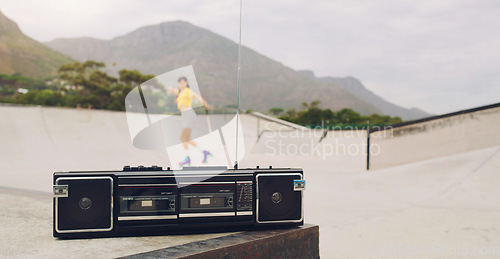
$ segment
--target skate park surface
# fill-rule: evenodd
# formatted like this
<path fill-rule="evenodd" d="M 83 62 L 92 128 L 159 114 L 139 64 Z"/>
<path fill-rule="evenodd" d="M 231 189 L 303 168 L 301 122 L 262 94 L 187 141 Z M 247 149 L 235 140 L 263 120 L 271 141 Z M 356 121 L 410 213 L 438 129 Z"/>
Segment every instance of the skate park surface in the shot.
<path fill-rule="evenodd" d="M 479 256 L 483 258 L 500 256 L 500 178 L 500 139 L 496 134 L 500 129 L 500 109 L 496 107 L 377 132 L 370 134 L 370 146 L 375 154 L 370 154 L 370 170 L 366 171 L 367 131 L 331 131 L 326 133 L 321 130 L 298 130 L 243 113 L 241 118 L 245 139 L 246 156 L 240 163 L 240 168 L 253 167 L 302 167 L 308 184 L 304 194 L 305 222 L 320 225 L 320 253 L 323 258 L 402 258 L 406 257 L 447 258 Z M 139 150 L 133 147 L 129 136 L 125 114 L 120 112 L 69 109 L 29 106 L 0 106 L 0 199 L 3 204 L 0 219 L 1 228 L 0 257 L 118 257 L 230 234 L 226 233 L 194 235 L 115 238 L 84 240 L 57 240 L 52 237 L 52 172 L 57 171 L 82 170 L 119 170 L 125 165 L 153 165 L 168 166 L 165 152 Z"/>

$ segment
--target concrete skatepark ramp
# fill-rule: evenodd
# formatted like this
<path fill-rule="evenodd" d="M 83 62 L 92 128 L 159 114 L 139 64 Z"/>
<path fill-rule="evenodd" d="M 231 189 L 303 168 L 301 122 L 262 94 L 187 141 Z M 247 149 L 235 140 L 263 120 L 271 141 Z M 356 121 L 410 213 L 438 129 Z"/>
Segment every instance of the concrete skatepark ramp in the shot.
<path fill-rule="evenodd" d="M 370 157 L 370 169 L 378 169 L 415 162 L 484 148 L 492 147 L 500 145 L 500 138 L 498 135 L 500 131 L 500 103 L 429 118 L 402 124 L 383 130 L 375 131 L 370 134 L 370 142 L 371 148 L 376 145 L 377 154 Z"/>
<path fill-rule="evenodd" d="M 500 256 L 499 190 L 500 145 L 494 131 L 498 131 L 498 108 L 493 108 L 437 122 L 428 121 L 410 126 L 427 130 L 415 131 L 392 138 L 371 139 L 372 144 L 380 143 L 381 153 L 372 159 L 374 170 L 366 171 L 366 131 L 352 132 L 330 132 L 320 141 L 323 133 L 291 129 L 247 115 L 241 117 L 248 156 L 240 163 L 241 167 L 267 166 L 282 167 L 303 167 L 308 184 L 305 194 L 305 221 L 320 225 L 320 251 L 323 258 L 400 258 L 411 253 L 419 253 L 421 257 L 438 258 L 456 258 L 459 252 L 467 258 L 473 255 Z M 60 250 L 65 249 L 76 257 L 96 255 L 84 249 L 77 249 L 82 244 L 105 257 L 120 256 L 159 249 L 166 243 L 183 243 L 197 240 L 198 236 L 180 240 L 175 237 L 148 237 L 123 239 L 56 241 L 51 237 L 51 174 L 57 170 L 116 170 L 125 165 L 165 165 L 166 158 L 164 152 L 136 150 L 131 144 L 124 113 L 105 111 L 36 107 L 0 106 L 0 173 L 2 177 L 0 197 L 5 209 L 1 211 L 0 223 L 4 232 L 0 244 L 0 255 L 16 257 L 30 256 L 61 257 Z M 259 138 L 258 122 L 261 128 L 279 128 L 280 132 L 266 132 Z M 271 153 L 282 145 L 282 153 Z M 305 154 L 299 154 L 301 145 Z"/>

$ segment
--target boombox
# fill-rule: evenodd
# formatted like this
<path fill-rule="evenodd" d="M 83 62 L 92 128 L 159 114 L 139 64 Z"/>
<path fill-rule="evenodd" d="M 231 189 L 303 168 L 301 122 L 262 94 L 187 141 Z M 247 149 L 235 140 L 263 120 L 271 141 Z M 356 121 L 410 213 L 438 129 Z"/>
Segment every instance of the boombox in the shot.
<path fill-rule="evenodd" d="M 173 233 L 189 231 L 199 232 L 255 228 L 273 226 L 294 226 L 303 224 L 303 192 L 305 185 L 302 169 L 279 169 L 267 168 L 239 169 L 187 167 L 182 170 L 164 170 L 160 167 L 133 167 L 125 166 L 122 171 L 88 171 L 58 172 L 54 173 L 53 224 L 53 237 L 66 238 L 148 235 Z"/>

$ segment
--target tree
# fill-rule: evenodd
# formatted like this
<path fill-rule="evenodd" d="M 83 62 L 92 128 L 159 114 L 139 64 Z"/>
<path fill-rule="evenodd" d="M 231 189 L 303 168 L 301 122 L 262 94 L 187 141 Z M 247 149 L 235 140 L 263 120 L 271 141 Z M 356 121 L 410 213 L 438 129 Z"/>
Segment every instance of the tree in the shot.
<path fill-rule="evenodd" d="M 57 101 L 55 98 L 55 94 L 52 90 L 48 89 L 45 89 L 40 91 L 35 95 L 34 99 L 35 103 L 41 105 L 46 105 L 55 106 Z"/>
<path fill-rule="evenodd" d="M 46 82 L 25 77 L 18 75 L 0 75 L 0 102 L 6 102 L 28 104 L 34 104 L 56 106 L 65 106 L 76 107 L 78 104 L 85 107 L 90 105 L 97 109 L 125 110 L 125 99 L 128 93 L 136 86 L 155 77 L 152 75 L 145 75 L 136 70 L 128 70 L 124 69 L 119 72 L 120 77 L 119 79 L 109 75 L 104 71 L 105 63 L 91 60 L 83 62 L 78 62 L 62 65 L 59 69 L 59 76 Z M 157 111 L 162 112 L 160 103 L 165 101 L 161 92 L 158 91 L 160 84 L 155 80 L 148 82 L 148 87 L 142 89 L 153 97 L 149 101 L 153 100 L 159 103 Z M 17 91 L 21 88 L 28 89 L 27 93 Z"/>
<path fill-rule="evenodd" d="M 124 110 L 125 97 L 132 88 L 154 77 L 154 75 L 144 75 L 136 70 L 128 70 L 124 69 L 119 71 L 119 79 L 109 75 L 101 69 L 105 68 L 105 63 L 88 60 L 83 63 L 77 62 L 70 64 L 63 65 L 59 70 L 62 78 L 74 87 L 66 91 L 68 96 L 70 105 L 75 106 L 78 104 L 85 106 L 91 105 L 96 108 L 118 110 Z"/>
<path fill-rule="evenodd" d="M 401 118 L 397 117 L 391 117 L 387 115 L 383 115 L 373 114 L 369 116 L 363 116 L 354 110 L 347 108 L 342 109 L 336 112 L 329 109 L 323 109 L 319 108 L 320 101 L 314 101 L 310 103 L 303 102 L 302 104 L 303 110 L 297 113 L 295 109 L 289 109 L 286 113 L 282 113 L 279 118 L 285 120 L 307 126 L 315 127 L 316 126 L 329 126 L 340 125 L 344 127 L 363 126 L 371 125 L 384 126 L 402 122 Z"/>
<path fill-rule="evenodd" d="M 145 75 L 141 74 L 138 70 L 129 70 L 123 69 L 119 71 L 119 78 L 120 82 L 124 83 L 129 85 L 136 86 L 150 79 L 154 78 L 154 75 Z"/>
<path fill-rule="evenodd" d="M 358 123 L 362 122 L 362 119 L 360 114 L 348 108 L 344 108 L 337 112 L 336 116 L 338 121 L 342 123 Z"/>
<path fill-rule="evenodd" d="M 331 110 L 330 109 L 326 109 L 322 111 L 322 115 L 323 119 L 330 121 L 334 120 L 336 114 Z"/>
<path fill-rule="evenodd" d="M 274 107 L 270 109 L 269 112 L 270 113 L 276 116 L 277 116 L 284 112 L 284 109 L 279 107 Z"/>

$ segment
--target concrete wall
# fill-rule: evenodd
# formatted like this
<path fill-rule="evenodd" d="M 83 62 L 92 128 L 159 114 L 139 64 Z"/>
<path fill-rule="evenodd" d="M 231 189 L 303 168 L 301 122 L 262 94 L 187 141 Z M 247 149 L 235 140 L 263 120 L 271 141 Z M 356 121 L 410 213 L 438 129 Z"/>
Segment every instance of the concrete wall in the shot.
<path fill-rule="evenodd" d="M 143 166 L 157 165 L 165 167 L 169 166 L 167 152 L 162 150 L 147 151 L 135 148 L 132 144 L 127 123 L 126 113 L 101 110 L 93 110 L 34 106 L 0 105 L 0 168 L 1 186 L 50 192 L 52 184 L 52 172 L 57 171 L 96 170 L 120 170 L 124 165 Z M 243 113 L 240 117 L 243 129 L 245 146 L 247 154 L 251 151 L 257 140 L 257 118 Z M 279 125 L 261 120 L 261 126 L 273 130 Z M 215 115 L 215 117 L 224 117 L 224 115 Z"/>
<path fill-rule="evenodd" d="M 466 113 L 456 115 L 423 122 L 371 133 L 370 138 L 370 147 L 371 151 L 370 164 L 370 169 L 379 169 L 438 157 L 500 145 L 500 107 L 493 108 Z"/>
<path fill-rule="evenodd" d="M 286 128 L 282 128 L 281 130 L 264 132 L 252 149 L 250 155 L 263 155 L 269 157 L 269 161 L 274 157 L 289 158 L 293 166 L 295 162 L 303 165 L 308 163 L 315 164 L 321 164 L 333 171 L 351 171 L 364 170 L 366 167 L 366 145 L 367 134 L 365 130 L 353 131 L 330 131 L 323 138 L 324 130 L 290 130 Z"/>
<path fill-rule="evenodd" d="M 132 144 L 129 136 L 125 113 L 119 112 L 38 107 L 34 106 L 28 107 L 0 106 L 0 175 L 3 179 L 0 185 L 19 188 L 46 191 L 51 191 L 51 174 L 55 171 L 82 170 L 119 170 L 125 165 L 148 165 L 157 164 L 165 167 L 167 157 L 164 151 L 147 151 L 136 149 Z"/>
<path fill-rule="evenodd" d="M 131 144 L 125 113 L 97 110 L 83 110 L 29 106 L 0 106 L 0 176 L 4 179 L 0 185 L 25 189 L 51 191 L 51 174 L 55 171 L 82 170 L 117 170 L 126 165 L 150 165 L 169 166 L 166 152 L 139 150 Z M 241 118 L 247 155 L 240 166 L 303 166 L 311 164 L 323 166 L 329 170 L 351 172 L 366 169 L 366 131 L 331 131 L 322 139 L 323 130 L 295 130 L 267 121 L 243 114 Z M 457 115 L 372 133 L 370 163 L 372 169 L 384 168 L 468 151 L 500 145 L 500 107 Z"/>

